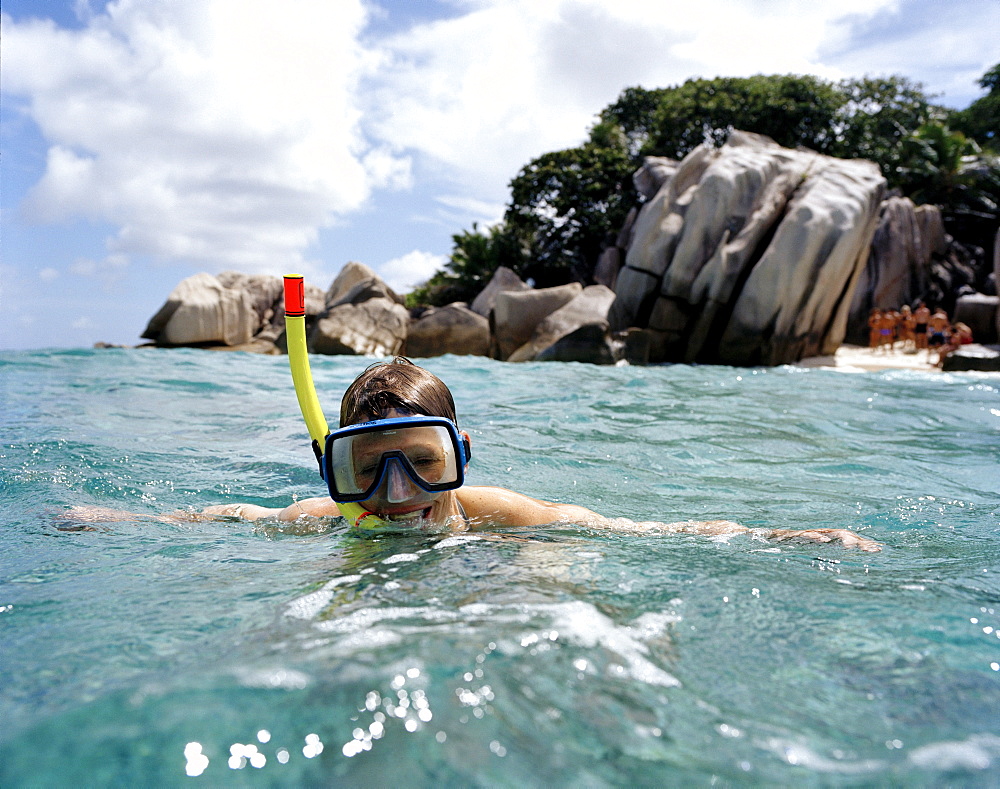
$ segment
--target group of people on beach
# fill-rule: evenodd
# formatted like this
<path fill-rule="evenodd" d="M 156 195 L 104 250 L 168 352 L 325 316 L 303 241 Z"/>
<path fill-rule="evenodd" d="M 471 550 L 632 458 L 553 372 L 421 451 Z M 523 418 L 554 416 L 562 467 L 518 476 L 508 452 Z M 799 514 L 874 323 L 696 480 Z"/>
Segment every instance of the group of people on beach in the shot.
<path fill-rule="evenodd" d="M 933 311 L 921 300 L 913 310 L 908 304 L 898 309 L 873 308 L 868 318 L 869 334 L 869 348 L 874 352 L 890 353 L 896 349 L 897 342 L 901 344 L 901 351 L 911 353 L 934 350 L 937 354 L 936 364 L 940 366 L 946 357 L 959 346 L 973 342 L 972 332 L 967 324 L 960 322 L 952 323 L 946 311 L 939 307 Z"/>

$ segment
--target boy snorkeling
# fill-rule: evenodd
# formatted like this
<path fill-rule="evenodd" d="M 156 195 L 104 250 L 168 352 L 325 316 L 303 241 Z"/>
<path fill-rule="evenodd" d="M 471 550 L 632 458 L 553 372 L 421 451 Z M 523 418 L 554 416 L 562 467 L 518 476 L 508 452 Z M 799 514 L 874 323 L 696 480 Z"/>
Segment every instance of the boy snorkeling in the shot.
<path fill-rule="evenodd" d="M 373 529 L 466 530 L 482 526 L 527 527 L 566 521 L 600 528 L 653 530 L 711 535 L 730 535 L 752 531 L 730 521 L 637 524 L 625 519 L 609 519 L 582 507 L 539 500 L 496 486 L 464 486 L 465 471 L 472 453 L 469 434 L 458 429 L 454 399 L 448 387 L 437 377 L 403 357 L 369 366 L 349 387 L 341 401 L 340 428 L 330 432 L 316 394 L 309 367 L 305 328 L 304 279 L 297 274 L 284 277 L 286 333 L 289 363 L 299 404 L 330 496 L 297 501 L 285 508 L 268 508 L 250 504 L 211 505 L 200 513 L 180 513 L 159 517 L 165 520 L 194 520 L 225 515 L 250 520 L 269 518 L 293 522 L 304 516 L 323 517 L 342 515 L 354 528 Z M 880 551 L 878 544 L 844 529 L 815 529 L 803 531 L 759 529 L 753 533 L 775 540 L 799 538 L 821 542 L 837 541 L 867 551 Z M 115 516 L 114 512 L 76 507 L 70 514 L 75 520 L 91 521 Z"/>
<path fill-rule="evenodd" d="M 372 365 L 353 382 L 342 399 L 339 430 L 332 431 L 326 441 L 323 473 L 331 496 L 300 500 L 283 509 L 244 504 L 222 505 L 205 508 L 203 514 L 235 516 L 250 520 L 268 517 L 291 521 L 303 516 L 339 516 L 338 503 L 357 502 L 366 511 L 389 523 L 414 526 L 467 528 L 481 523 L 502 526 L 531 526 L 562 521 L 590 523 L 604 519 L 584 507 L 542 501 L 498 487 L 464 485 L 465 472 L 471 455 L 471 441 L 467 432 L 458 429 L 453 395 L 438 377 L 401 356 L 389 362 Z"/>
<path fill-rule="evenodd" d="M 621 529 L 624 519 L 609 519 L 583 507 L 537 499 L 499 487 L 464 485 L 465 471 L 472 452 L 468 433 L 459 430 L 453 395 L 438 377 L 401 356 L 391 361 L 370 366 L 350 385 L 341 402 L 340 428 L 329 433 L 321 452 L 323 473 L 331 496 L 304 499 L 284 508 L 268 508 L 250 504 L 231 504 L 208 507 L 201 514 L 212 516 L 236 516 L 250 521 L 268 517 L 290 522 L 303 516 L 326 517 L 347 513 L 344 505 L 357 504 L 362 508 L 354 523 L 364 527 L 364 518 L 372 514 L 383 524 L 416 529 L 472 529 L 483 526 L 526 527 L 562 522 Z M 803 539 L 821 542 L 840 541 L 843 545 L 869 551 L 879 551 L 879 544 L 843 529 L 802 530 L 753 530 L 773 540 Z M 624 522 L 633 527 L 709 535 L 729 535 L 752 531 L 728 520 L 669 524 Z"/>

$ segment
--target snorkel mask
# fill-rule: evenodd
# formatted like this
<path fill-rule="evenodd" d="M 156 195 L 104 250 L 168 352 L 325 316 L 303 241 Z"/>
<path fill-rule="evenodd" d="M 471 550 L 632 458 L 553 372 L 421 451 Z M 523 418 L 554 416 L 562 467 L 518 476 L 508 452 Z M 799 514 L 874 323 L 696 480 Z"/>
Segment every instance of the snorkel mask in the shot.
<path fill-rule="evenodd" d="M 284 276 L 286 332 L 289 362 L 298 403 L 310 434 L 322 477 L 341 514 L 355 527 L 374 529 L 394 525 L 363 508 L 360 504 L 384 488 L 383 496 L 390 502 L 409 497 L 413 485 L 429 493 L 456 489 L 464 483 L 464 471 L 470 457 L 469 440 L 460 435 L 454 423 L 443 417 L 411 416 L 379 420 L 350 426 L 331 432 L 319 404 L 309 364 L 305 330 L 304 282 L 301 275 Z"/>
<path fill-rule="evenodd" d="M 327 435 L 323 457 L 322 474 L 334 502 L 358 502 L 368 500 L 381 491 L 384 498 L 393 503 L 406 500 L 414 485 L 426 492 L 433 493 L 456 489 L 464 483 L 464 469 L 470 455 L 468 440 L 460 435 L 454 423 L 443 417 L 410 416 L 376 420 L 339 429 Z"/>

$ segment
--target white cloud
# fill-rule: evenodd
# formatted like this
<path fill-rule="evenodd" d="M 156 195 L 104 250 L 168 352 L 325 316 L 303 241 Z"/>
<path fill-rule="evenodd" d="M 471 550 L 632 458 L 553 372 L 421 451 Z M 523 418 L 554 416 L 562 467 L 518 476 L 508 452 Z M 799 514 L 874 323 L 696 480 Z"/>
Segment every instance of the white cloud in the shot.
<path fill-rule="evenodd" d="M 59 273 L 56 269 L 49 267 L 41 269 L 38 273 L 38 278 L 43 282 L 50 283 L 59 278 Z"/>
<path fill-rule="evenodd" d="M 548 151 L 580 144 L 599 111 L 630 86 L 660 87 L 680 83 L 691 76 L 746 75 L 757 73 L 813 73 L 830 79 L 845 76 L 839 69 L 822 64 L 819 54 L 825 38 L 845 14 L 871 15 L 883 7 L 893 7 L 896 0 L 849 0 L 836 4 L 805 4 L 782 0 L 755 2 L 711 0 L 682 4 L 648 0 L 620 0 L 612 5 L 601 0 L 499 0 L 477 3 L 469 13 L 413 28 L 383 42 L 383 61 L 366 118 L 379 136 L 431 158 L 468 192 L 477 184 L 479 199 L 502 200 L 508 180 L 532 158 Z"/>
<path fill-rule="evenodd" d="M 371 15 L 405 16 L 408 11 L 375 8 L 363 0 L 303 0 L 277 5 L 267 0 L 172 0 L 168 3 L 75 0 L 80 29 L 60 29 L 51 21 L 3 19 L 4 67 L 0 73 L 5 93 L 26 99 L 7 106 L 27 109 L 49 145 L 45 171 L 23 205 L 28 216 L 50 223 L 82 218 L 118 228 L 107 242 L 108 261 L 94 262 L 90 276 L 110 276 L 137 255 L 215 270 L 234 268 L 249 271 L 299 270 L 316 279 L 327 279 L 316 245 L 320 230 L 370 208 L 375 190 L 415 190 L 422 217 L 460 232 L 471 218 L 485 226 L 501 217 L 510 179 L 534 156 L 581 143 L 597 113 L 629 86 L 658 87 L 679 84 L 689 77 L 797 72 L 835 78 L 899 72 L 941 91 L 973 80 L 995 61 L 996 22 L 986 22 L 980 3 L 963 0 L 943 15 L 932 0 L 855 0 L 808 4 L 792 0 L 700 0 L 690 3 L 637 0 L 460 0 L 426 7 L 443 17 L 380 35 Z M 385 265 L 428 274 L 429 253 L 412 253 Z M 892 47 L 882 45 L 886 29 L 893 32 Z"/>
<path fill-rule="evenodd" d="M 82 316 L 73 320 L 70 327 L 75 330 L 85 331 L 96 328 L 95 322 L 90 317 Z"/>
<path fill-rule="evenodd" d="M 374 188 L 400 188 L 409 183 L 409 160 L 382 146 L 372 147 L 361 134 L 356 96 L 361 77 L 376 62 L 357 42 L 367 16 L 361 1 L 304 0 L 277 8 L 265 0 L 179 0 L 163 5 L 122 0 L 91 16 L 82 30 L 60 30 L 48 21 L 4 22 L 4 90 L 29 96 L 32 116 L 51 143 L 46 170 L 24 205 L 31 218 L 57 222 L 77 216 L 116 223 L 121 229 L 109 243 L 112 252 L 197 263 L 215 269 L 273 270 L 274 266 L 299 266 L 321 227 L 363 205 Z"/>
<path fill-rule="evenodd" d="M 129 258 L 122 254 L 112 254 L 99 261 L 87 258 L 78 258 L 68 267 L 71 274 L 86 278 L 98 279 L 106 287 L 110 287 L 124 279 L 128 271 L 130 264 Z"/>
<path fill-rule="evenodd" d="M 437 202 L 448 209 L 462 215 L 476 217 L 479 224 L 488 226 L 496 224 L 502 220 L 505 210 L 505 205 L 498 202 L 487 201 L 464 195 L 441 195 L 436 198 Z"/>
<path fill-rule="evenodd" d="M 411 292 L 416 286 L 422 284 L 436 272 L 444 267 L 448 260 L 447 256 L 433 254 L 421 251 L 415 250 L 400 257 L 387 262 L 377 268 L 377 274 L 396 292 L 404 294 Z"/>

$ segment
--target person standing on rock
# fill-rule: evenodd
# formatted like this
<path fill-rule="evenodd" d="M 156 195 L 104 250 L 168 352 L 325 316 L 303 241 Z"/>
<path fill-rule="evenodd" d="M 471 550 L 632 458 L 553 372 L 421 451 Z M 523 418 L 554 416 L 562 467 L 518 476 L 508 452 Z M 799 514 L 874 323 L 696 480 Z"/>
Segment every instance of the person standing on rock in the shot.
<path fill-rule="evenodd" d="M 949 334 L 951 327 L 949 319 L 946 312 L 943 309 L 939 308 L 934 311 L 929 320 L 927 333 L 929 338 L 927 340 L 928 348 L 939 349 L 939 363 L 943 357 L 940 350 L 947 344 Z"/>
<path fill-rule="evenodd" d="M 920 301 L 914 313 L 915 325 L 915 346 L 917 350 L 928 349 L 927 332 L 928 323 L 931 316 L 931 312 L 924 302 Z"/>
<path fill-rule="evenodd" d="M 879 326 L 879 338 L 878 342 L 879 348 L 887 352 L 891 352 L 893 345 L 893 340 L 896 322 L 893 311 L 888 309 L 882 311 Z"/>
<path fill-rule="evenodd" d="M 869 333 L 869 349 L 874 352 L 880 344 L 880 333 L 882 314 L 880 308 L 872 308 L 868 321 Z"/>
<path fill-rule="evenodd" d="M 908 352 L 912 346 L 915 351 L 915 334 L 916 320 L 909 305 L 903 305 L 900 311 L 900 318 L 897 327 L 897 337 L 902 340 L 903 351 Z"/>

